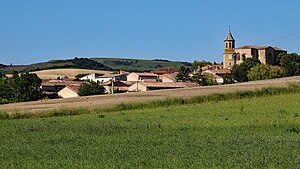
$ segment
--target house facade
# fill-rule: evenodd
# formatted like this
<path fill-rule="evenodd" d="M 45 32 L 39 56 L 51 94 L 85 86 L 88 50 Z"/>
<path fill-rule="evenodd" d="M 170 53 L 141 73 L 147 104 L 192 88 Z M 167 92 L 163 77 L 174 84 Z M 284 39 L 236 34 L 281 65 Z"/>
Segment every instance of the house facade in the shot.
<path fill-rule="evenodd" d="M 248 45 L 236 48 L 235 45 L 235 40 L 230 30 L 229 31 L 224 41 L 223 67 L 226 68 L 230 68 L 234 66 L 235 64 L 239 64 L 243 62 L 243 59 L 248 58 L 255 58 L 259 59 L 261 63 L 266 64 L 271 64 L 271 65 L 275 64 L 276 56 L 281 53 L 287 54 L 286 53 L 288 52 L 284 50 L 277 47 L 267 46 L 256 46 Z"/>
<path fill-rule="evenodd" d="M 130 73 L 127 77 L 127 81 L 138 81 L 147 82 L 145 81 L 150 82 L 158 82 L 159 80 L 159 75 L 152 73 Z"/>

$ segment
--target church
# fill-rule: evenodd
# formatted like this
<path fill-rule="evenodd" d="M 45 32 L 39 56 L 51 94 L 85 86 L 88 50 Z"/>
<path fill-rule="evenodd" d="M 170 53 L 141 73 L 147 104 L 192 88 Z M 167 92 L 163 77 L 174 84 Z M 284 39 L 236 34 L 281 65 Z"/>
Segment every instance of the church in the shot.
<path fill-rule="evenodd" d="M 230 30 L 229 31 L 224 42 L 223 66 L 225 68 L 232 68 L 235 64 L 239 64 L 242 63 L 244 58 L 252 58 L 254 57 L 259 59 L 261 63 L 266 64 L 271 64 L 271 65 L 275 64 L 275 59 L 278 54 L 282 53 L 286 54 L 288 52 L 284 50 L 277 47 L 267 46 L 253 46 L 249 45 L 243 46 L 236 48 L 235 45 L 235 40 Z"/>

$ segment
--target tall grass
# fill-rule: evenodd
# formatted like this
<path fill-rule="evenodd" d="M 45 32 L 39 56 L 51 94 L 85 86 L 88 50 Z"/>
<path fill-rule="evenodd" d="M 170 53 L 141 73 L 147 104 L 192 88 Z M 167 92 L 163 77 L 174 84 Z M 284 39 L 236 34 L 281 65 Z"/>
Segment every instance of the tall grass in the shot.
<path fill-rule="evenodd" d="M 193 104 L 199 104 L 207 102 L 210 102 L 215 101 L 213 102 L 225 101 L 241 99 L 248 98 L 256 98 L 269 96 L 273 96 L 283 94 L 296 93 L 300 93 L 300 85 L 296 84 L 289 84 L 289 86 L 287 87 L 271 87 L 260 89 L 258 89 L 254 91 L 240 91 L 229 93 L 223 93 L 225 94 L 217 93 L 208 95 L 200 96 L 196 96 L 189 98 L 171 98 L 163 100 L 157 100 L 148 102 L 130 103 L 124 103 L 118 104 L 111 108 L 110 108 L 106 110 L 110 112 L 117 111 L 130 110 L 139 109 L 143 109 L 159 107 L 164 107 L 180 105 Z"/>
<path fill-rule="evenodd" d="M 49 117 L 68 116 L 84 114 L 98 113 L 107 112 L 112 112 L 128 110 L 145 109 L 160 107 L 164 107 L 181 105 L 194 104 L 199 104 L 209 102 L 214 102 L 234 100 L 248 98 L 256 98 L 269 96 L 273 96 L 283 94 L 296 93 L 300 93 L 300 84 L 290 84 L 286 87 L 270 87 L 254 90 L 256 91 L 240 91 L 229 93 L 223 93 L 225 94 L 217 93 L 208 95 L 191 97 L 192 98 L 170 98 L 162 100 L 157 100 L 145 102 L 125 103 L 121 103 L 111 107 L 105 108 L 98 108 L 94 109 L 84 108 L 72 108 L 58 109 L 45 112 L 38 112 L 34 113 L 30 112 L 17 112 L 9 113 L 0 111 L 0 119 L 19 119 L 39 117 Z"/>

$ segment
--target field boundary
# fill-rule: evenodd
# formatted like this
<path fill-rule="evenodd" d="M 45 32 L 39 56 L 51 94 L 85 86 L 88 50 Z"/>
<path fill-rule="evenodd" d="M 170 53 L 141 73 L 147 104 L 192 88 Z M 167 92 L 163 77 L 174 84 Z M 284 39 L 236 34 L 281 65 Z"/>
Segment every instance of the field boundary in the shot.
<path fill-rule="evenodd" d="M 69 108 L 59 109 L 42 112 L 35 112 L 37 113 L 29 112 L 12 112 L 14 113 L 0 111 L 0 119 L 15 119 L 38 118 L 53 117 L 68 116 L 86 114 L 98 114 L 101 116 L 102 113 L 123 111 L 141 109 L 147 109 L 161 107 L 165 107 L 182 105 L 195 104 L 200 104 L 210 102 L 214 102 L 234 100 L 249 98 L 256 98 L 272 96 L 294 93 L 300 93 L 300 84 L 294 84 L 290 83 L 287 87 L 268 87 L 260 89 L 257 89 L 253 91 L 240 91 L 225 93 L 216 93 L 207 95 L 199 96 L 195 96 L 188 98 L 170 98 L 164 99 L 145 102 L 127 103 L 123 103 L 117 104 L 111 107 L 105 108 L 96 108 L 92 109 L 86 108 Z"/>

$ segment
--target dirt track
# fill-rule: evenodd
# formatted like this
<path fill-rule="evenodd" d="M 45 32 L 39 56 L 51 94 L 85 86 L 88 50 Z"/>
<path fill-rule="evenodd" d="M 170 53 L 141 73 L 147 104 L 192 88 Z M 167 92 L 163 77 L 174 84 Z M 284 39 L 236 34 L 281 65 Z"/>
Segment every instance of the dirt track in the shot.
<path fill-rule="evenodd" d="M 235 84 L 204 87 L 187 88 L 181 89 L 154 91 L 134 93 L 127 93 L 111 95 L 94 96 L 74 98 L 66 99 L 48 100 L 31 102 L 11 104 L 4 105 L 0 105 L 0 111 L 15 112 L 21 111 L 32 112 L 44 111 L 54 109 L 67 108 L 86 107 L 90 108 L 103 107 L 103 106 L 108 107 L 119 103 L 138 102 L 151 100 L 171 98 L 174 97 L 188 97 L 200 95 L 205 95 L 213 93 L 222 93 L 238 91 L 253 90 L 259 89 L 265 87 L 282 87 L 286 86 L 290 83 L 300 83 L 300 76 L 292 77 L 260 81 L 250 82 Z"/>

